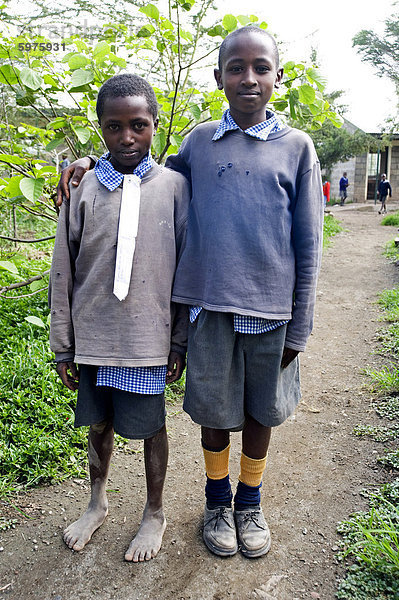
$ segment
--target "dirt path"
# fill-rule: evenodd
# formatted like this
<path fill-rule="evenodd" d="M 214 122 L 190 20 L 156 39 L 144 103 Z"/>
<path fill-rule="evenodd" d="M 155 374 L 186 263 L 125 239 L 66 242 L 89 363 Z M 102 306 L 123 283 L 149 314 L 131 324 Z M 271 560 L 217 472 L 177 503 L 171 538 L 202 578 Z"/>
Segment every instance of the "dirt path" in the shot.
<path fill-rule="evenodd" d="M 39 489 L 22 498 L 20 504 L 33 518 L 0 535 L 0 600 L 243 600 L 260 598 L 286 600 L 314 598 L 333 600 L 337 577 L 343 572 L 334 560 L 337 522 L 366 505 L 359 493 L 363 487 L 387 480 L 387 475 L 375 461 L 376 443 L 352 437 L 351 430 L 356 423 L 375 421 L 362 373 L 362 368 L 380 360 L 370 354 L 375 346 L 378 312 L 374 303 L 378 292 L 398 282 L 398 270 L 381 256 L 382 246 L 397 233 L 393 228 L 379 227 L 380 217 L 373 211 L 345 208 L 335 210 L 345 228 L 325 254 L 319 287 L 315 329 L 302 362 L 303 400 L 295 416 L 274 432 L 263 490 L 263 505 L 272 533 L 272 550 L 266 558 L 250 561 L 239 554 L 230 559 L 219 559 L 210 554 L 202 545 L 200 528 L 202 515 L 204 478 L 198 428 L 180 411 L 169 418 L 170 446 L 170 465 L 165 495 L 168 525 L 162 550 L 156 559 L 145 564 L 124 563 L 123 554 L 138 524 L 144 502 L 143 459 L 141 453 L 131 457 L 121 452 L 114 455 L 110 486 L 110 516 L 82 553 L 73 553 L 64 546 L 60 534 L 63 527 L 81 513 L 87 500 L 87 481 L 70 481 L 61 485 Z M 233 434 L 232 479 L 238 475 L 239 445 L 238 434 Z M 172 414 L 181 407 L 171 407 Z"/>

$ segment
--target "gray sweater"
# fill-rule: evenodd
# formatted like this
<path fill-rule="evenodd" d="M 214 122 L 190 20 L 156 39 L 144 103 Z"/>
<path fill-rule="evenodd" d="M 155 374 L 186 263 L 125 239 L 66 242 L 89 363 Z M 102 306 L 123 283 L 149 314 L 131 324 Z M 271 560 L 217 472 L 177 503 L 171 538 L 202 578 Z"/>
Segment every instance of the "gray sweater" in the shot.
<path fill-rule="evenodd" d="M 218 141 L 211 140 L 219 122 L 213 122 L 199 125 L 184 141 L 177 156 L 168 157 L 167 166 L 184 174 L 192 183 L 192 200 L 190 205 L 186 246 L 177 270 L 172 299 L 190 305 L 199 305 L 209 310 L 235 313 L 271 319 L 290 319 L 286 337 L 286 346 L 302 352 L 312 329 L 316 286 L 321 257 L 323 213 L 323 194 L 318 160 L 311 140 L 305 133 L 288 127 L 280 132 L 270 134 L 267 141 L 260 141 L 239 130 L 230 132 Z"/>
<path fill-rule="evenodd" d="M 153 168 L 142 178 L 138 233 L 128 297 L 121 303 L 113 294 L 113 286 L 119 214 L 122 186 L 110 193 L 98 180 L 94 171 L 86 173 L 79 187 L 70 189 L 71 202 L 65 200 L 61 208 L 51 269 L 49 293 L 51 312 L 50 345 L 58 360 L 71 360 L 83 364 L 119 366 L 153 366 L 166 364 L 170 348 L 184 353 L 186 344 L 187 307 L 171 304 L 171 293 L 177 261 L 184 245 L 189 197 L 189 187 L 185 177 L 154 164 Z"/>

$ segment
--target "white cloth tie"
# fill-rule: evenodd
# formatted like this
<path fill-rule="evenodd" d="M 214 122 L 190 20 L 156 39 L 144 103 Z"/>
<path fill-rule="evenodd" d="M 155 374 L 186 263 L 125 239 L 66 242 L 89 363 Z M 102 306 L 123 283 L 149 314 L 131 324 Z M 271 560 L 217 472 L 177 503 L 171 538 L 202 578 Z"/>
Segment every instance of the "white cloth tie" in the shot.
<path fill-rule="evenodd" d="M 122 194 L 119 217 L 117 248 L 113 292 L 116 297 L 121 301 L 125 299 L 129 290 L 136 240 L 138 229 L 140 205 L 140 189 L 141 179 L 136 175 L 125 175 L 123 181 Z"/>

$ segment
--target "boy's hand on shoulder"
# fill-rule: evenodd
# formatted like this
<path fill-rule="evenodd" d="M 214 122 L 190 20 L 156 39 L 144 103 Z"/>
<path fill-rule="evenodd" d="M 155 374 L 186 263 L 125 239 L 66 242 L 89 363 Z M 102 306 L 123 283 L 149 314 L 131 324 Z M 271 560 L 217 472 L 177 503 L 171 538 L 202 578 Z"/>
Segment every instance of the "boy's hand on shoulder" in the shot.
<path fill-rule="evenodd" d="M 69 200 L 69 183 L 71 179 L 71 186 L 77 187 L 86 172 L 92 168 L 92 160 L 88 157 L 83 157 L 71 163 L 69 166 L 62 170 L 60 179 L 57 188 L 57 193 L 56 206 L 60 207 L 63 201 L 63 196 Z"/>
<path fill-rule="evenodd" d="M 286 347 L 284 347 L 283 354 L 281 362 L 281 368 L 283 369 L 287 368 L 292 361 L 296 358 L 299 353 L 299 351 Z"/>
<path fill-rule="evenodd" d="M 185 356 L 175 351 L 171 351 L 168 358 L 167 370 L 166 379 L 166 383 L 169 384 L 174 382 L 180 379 L 185 367 Z"/>
<path fill-rule="evenodd" d="M 56 370 L 62 381 L 65 386 L 72 391 L 76 391 L 78 389 L 79 381 L 79 376 L 77 368 L 75 362 L 58 362 L 56 365 Z"/>

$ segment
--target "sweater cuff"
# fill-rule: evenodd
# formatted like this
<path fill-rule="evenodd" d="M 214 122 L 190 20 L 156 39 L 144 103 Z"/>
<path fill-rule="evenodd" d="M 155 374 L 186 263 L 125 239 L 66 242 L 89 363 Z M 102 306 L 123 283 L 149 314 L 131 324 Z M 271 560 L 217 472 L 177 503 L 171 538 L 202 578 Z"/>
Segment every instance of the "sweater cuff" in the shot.
<path fill-rule="evenodd" d="M 74 354 L 69 352 L 65 352 L 63 353 L 55 353 L 55 361 L 56 363 L 61 362 L 73 362 L 74 358 Z"/>
<path fill-rule="evenodd" d="M 98 159 L 95 155 L 88 155 L 86 156 L 90 159 L 91 163 L 90 167 L 91 169 L 94 168 L 95 164 L 97 163 Z"/>
<path fill-rule="evenodd" d="M 186 356 L 187 348 L 184 346 L 179 345 L 174 343 L 172 343 L 170 347 L 170 350 L 176 352 L 185 357 Z"/>

